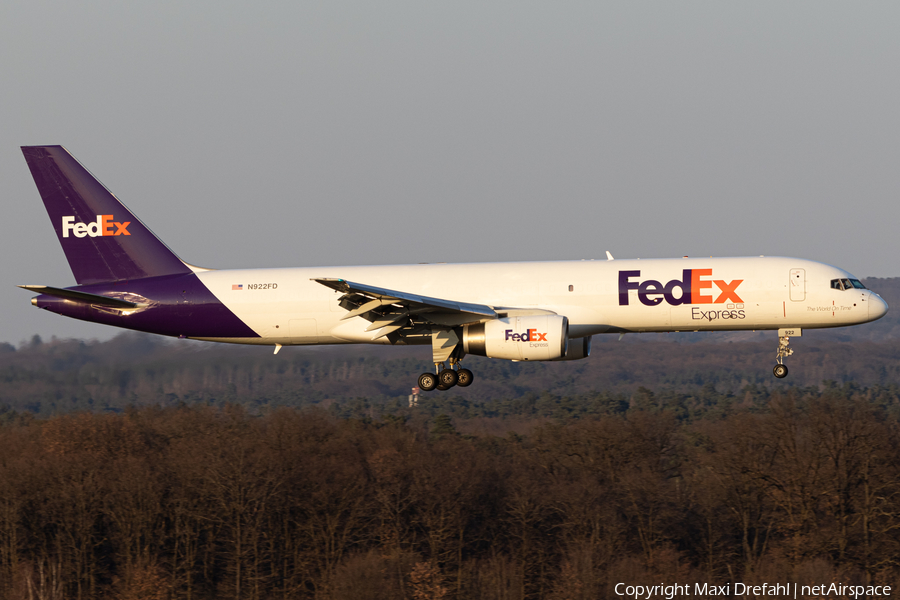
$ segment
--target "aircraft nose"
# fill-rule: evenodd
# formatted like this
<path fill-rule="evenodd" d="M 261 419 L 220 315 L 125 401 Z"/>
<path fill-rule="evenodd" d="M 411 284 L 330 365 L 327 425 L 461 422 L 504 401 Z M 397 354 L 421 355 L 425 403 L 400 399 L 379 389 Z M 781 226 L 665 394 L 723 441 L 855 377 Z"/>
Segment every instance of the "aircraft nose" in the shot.
<path fill-rule="evenodd" d="M 868 302 L 868 312 L 869 320 L 872 321 L 876 320 L 884 316 L 888 310 L 888 305 L 880 296 L 871 291 Z"/>

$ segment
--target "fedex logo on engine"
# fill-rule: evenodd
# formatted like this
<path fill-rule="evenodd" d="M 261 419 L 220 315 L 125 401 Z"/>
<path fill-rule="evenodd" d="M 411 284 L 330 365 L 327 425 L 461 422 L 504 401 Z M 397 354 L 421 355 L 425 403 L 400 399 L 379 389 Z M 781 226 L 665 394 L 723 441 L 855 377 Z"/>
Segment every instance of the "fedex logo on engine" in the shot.
<path fill-rule="evenodd" d="M 513 329 L 507 329 L 505 332 L 505 341 L 526 342 L 536 342 L 540 341 L 547 342 L 547 333 L 540 333 L 535 329 L 527 329 L 525 333 L 513 333 Z"/>
<path fill-rule="evenodd" d="M 675 279 L 665 284 L 655 280 L 631 281 L 640 278 L 641 270 L 619 271 L 618 287 L 619 305 L 629 305 L 629 290 L 636 290 L 639 301 L 646 306 L 654 306 L 660 304 L 664 299 L 669 305 L 698 304 L 744 303 L 735 290 L 744 280 L 734 280 L 730 282 L 712 279 L 712 269 L 684 269 L 682 280 Z M 718 293 L 714 295 L 713 284 L 718 288 Z"/>
<path fill-rule="evenodd" d="M 75 223 L 75 216 L 66 216 L 62 217 L 62 230 L 64 238 L 69 238 L 70 231 L 75 237 L 80 238 L 87 236 L 93 237 L 108 236 L 131 235 L 127 228 L 131 222 L 117 222 L 113 221 L 113 215 L 98 215 L 96 221 L 88 223 L 79 222 Z"/>

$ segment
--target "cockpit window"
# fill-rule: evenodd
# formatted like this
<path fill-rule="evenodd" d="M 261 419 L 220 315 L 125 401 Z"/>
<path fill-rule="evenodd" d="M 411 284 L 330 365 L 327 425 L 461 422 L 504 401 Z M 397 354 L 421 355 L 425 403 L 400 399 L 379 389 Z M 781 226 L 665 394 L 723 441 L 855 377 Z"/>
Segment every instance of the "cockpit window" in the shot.
<path fill-rule="evenodd" d="M 843 278 L 841 279 L 837 279 L 831 280 L 831 288 L 839 290 L 862 289 L 867 289 L 859 280 L 853 279 Z"/>

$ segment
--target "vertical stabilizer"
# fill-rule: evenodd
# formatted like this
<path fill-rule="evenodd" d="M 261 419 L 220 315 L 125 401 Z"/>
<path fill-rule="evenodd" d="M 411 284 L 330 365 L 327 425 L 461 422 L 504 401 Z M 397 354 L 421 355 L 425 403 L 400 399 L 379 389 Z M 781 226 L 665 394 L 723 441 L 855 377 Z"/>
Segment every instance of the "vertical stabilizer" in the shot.
<path fill-rule="evenodd" d="M 174 274 L 191 273 L 190 269 L 62 146 L 25 146 L 22 150 L 76 280 L 80 284 L 88 284 Z"/>

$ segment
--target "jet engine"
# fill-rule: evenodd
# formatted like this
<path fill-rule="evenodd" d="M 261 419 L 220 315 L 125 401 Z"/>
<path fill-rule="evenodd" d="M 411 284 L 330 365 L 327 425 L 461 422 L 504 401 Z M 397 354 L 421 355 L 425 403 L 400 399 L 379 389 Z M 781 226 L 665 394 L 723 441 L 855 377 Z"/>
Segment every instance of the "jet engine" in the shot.
<path fill-rule="evenodd" d="M 568 318 L 557 315 L 530 315 L 532 316 L 508 317 L 471 325 L 464 326 L 461 337 L 464 351 L 468 354 L 519 361 L 546 361 L 565 357 L 568 343 Z"/>
<path fill-rule="evenodd" d="M 579 360 L 589 357 L 591 349 L 592 336 L 587 336 L 582 338 L 570 338 L 568 341 L 568 345 L 567 350 L 564 356 L 552 360 L 558 361 Z"/>

